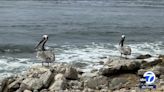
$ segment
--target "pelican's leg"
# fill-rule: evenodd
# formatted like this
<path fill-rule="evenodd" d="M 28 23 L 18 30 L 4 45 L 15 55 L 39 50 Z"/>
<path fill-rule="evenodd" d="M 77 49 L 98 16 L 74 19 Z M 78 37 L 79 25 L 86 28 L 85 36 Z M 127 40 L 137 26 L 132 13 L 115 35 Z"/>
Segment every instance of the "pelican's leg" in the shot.
<path fill-rule="evenodd" d="M 125 59 L 128 59 L 127 56 L 128 55 L 125 55 Z"/>
<path fill-rule="evenodd" d="M 43 65 L 43 60 L 42 62 L 42 67 Z"/>

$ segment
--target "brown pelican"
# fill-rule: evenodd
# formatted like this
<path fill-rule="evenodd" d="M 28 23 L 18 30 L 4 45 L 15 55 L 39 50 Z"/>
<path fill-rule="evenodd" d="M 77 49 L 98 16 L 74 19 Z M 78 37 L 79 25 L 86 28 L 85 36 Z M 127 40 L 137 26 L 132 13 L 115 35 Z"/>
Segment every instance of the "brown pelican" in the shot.
<path fill-rule="evenodd" d="M 119 44 L 120 47 L 119 50 L 121 54 L 121 58 L 123 54 L 124 55 L 125 55 L 127 59 L 127 55 L 131 55 L 131 48 L 128 46 L 124 46 L 125 35 L 122 35 L 121 40 Z"/>
<path fill-rule="evenodd" d="M 48 63 L 48 67 L 49 65 L 49 63 L 53 63 L 55 60 L 55 55 L 52 50 L 48 50 L 44 48 L 46 47 L 44 47 L 46 42 L 47 42 L 48 38 L 48 35 L 43 35 L 43 37 L 41 41 L 40 40 L 39 44 L 34 48 L 37 49 L 37 56 L 36 57 L 40 60 L 42 61 L 42 67 L 44 62 Z"/>

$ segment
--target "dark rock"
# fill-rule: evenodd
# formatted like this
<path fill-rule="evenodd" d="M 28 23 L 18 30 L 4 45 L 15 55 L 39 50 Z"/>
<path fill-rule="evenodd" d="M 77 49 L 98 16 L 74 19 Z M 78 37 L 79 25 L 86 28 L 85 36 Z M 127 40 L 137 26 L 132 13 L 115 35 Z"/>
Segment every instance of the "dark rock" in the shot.
<path fill-rule="evenodd" d="M 105 63 L 102 61 L 97 62 L 101 65 L 103 65 Z"/>
<path fill-rule="evenodd" d="M 72 67 L 67 67 L 65 73 L 66 80 L 67 79 L 74 80 L 78 79 L 78 73 L 76 69 Z"/>
<path fill-rule="evenodd" d="M 81 69 L 77 69 L 78 74 L 82 75 L 84 73 Z"/>
<path fill-rule="evenodd" d="M 82 62 L 71 62 L 74 64 L 71 64 L 75 67 L 83 68 L 87 66 L 89 64 Z"/>
<path fill-rule="evenodd" d="M 10 92 L 17 91 L 15 90 L 19 89 L 21 83 L 20 80 L 17 80 L 12 83 L 8 85 L 8 91 Z"/>
<path fill-rule="evenodd" d="M 0 92 L 3 92 L 7 86 L 8 78 L 6 78 L 0 81 Z"/>
<path fill-rule="evenodd" d="M 135 58 L 137 59 L 146 59 L 152 57 L 150 54 L 145 54 L 147 55 L 140 55 Z"/>

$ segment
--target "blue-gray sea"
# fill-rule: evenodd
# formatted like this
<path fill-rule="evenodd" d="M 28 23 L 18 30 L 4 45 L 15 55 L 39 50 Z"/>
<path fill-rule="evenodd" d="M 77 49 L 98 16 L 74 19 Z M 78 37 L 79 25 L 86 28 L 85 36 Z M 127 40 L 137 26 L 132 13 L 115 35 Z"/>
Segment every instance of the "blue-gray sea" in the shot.
<path fill-rule="evenodd" d="M 126 39 L 125 44 L 131 46 L 132 50 L 132 54 L 131 58 L 141 54 L 147 54 L 155 55 L 164 54 L 164 0 L 1 0 L 0 3 L 0 77 L 9 76 L 13 74 L 22 72 L 31 66 L 35 64 L 41 64 L 36 58 L 36 54 L 34 48 L 41 39 L 43 34 L 49 35 L 49 39 L 46 45 L 49 48 L 54 49 L 56 56 L 56 62 L 63 62 L 71 64 L 76 65 L 83 68 L 90 68 L 104 57 L 111 56 L 121 56 L 117 48 L 122 34 L 126 35 Z"/>

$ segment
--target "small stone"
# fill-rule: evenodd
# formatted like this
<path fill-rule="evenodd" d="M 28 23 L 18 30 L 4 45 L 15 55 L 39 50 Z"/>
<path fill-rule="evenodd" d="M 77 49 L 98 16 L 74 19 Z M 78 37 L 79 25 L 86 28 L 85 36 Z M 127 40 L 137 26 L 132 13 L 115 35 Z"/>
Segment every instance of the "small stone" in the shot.
<path fill-rule="evenodd" d="M 65 78 L 63 74 L 61 73 L 60 73 L 55 76 L 55 80 L 65 80 Z"/>
<path fill-rule="evenodd" d="M 106 89 L 101 89 L 100 92 L 108 92 L 108 91 L 107 87 Z"/>
<path fill-rule="evenodd" d="M 160 75 L 160 79 L 163 79 L 164 81 L 164 75 Z"/>
<path fill-rule="evenodd" d="M 22 91 L 25 92 L 31 92 L 33 91 L 27 90 Z"/>
<path fill-rule="evenodd" d="M 68 82 L 68 88 L 77 89 L 78 89 L 82 90 L 83 88 L 83 83 L 76 80 L 70 80 L 72 81 Z"/>
<path fill-rule="evenodd" d="M 162 79 L 160 79 L 160 83 L 159 81 L 160 86 L 164 86 L 164 80 Z"/>
<path fill-rule="evenodd" d="M 140 76 L 143 76 L 144 74 L 147 70 L 143 69 L 138 70 L 138 73 L 136 73 Z"/>
<path fill-rule="evenodd" d="M 96 92 L 92 89 L 88 88 L 84 88 L 83 92 Z"/>
<path fill-rule="evenodd" d="M 105 63 L 102 61 L 97 62 L 101 65 L 103 65 Z"/>
<path fill-rule="evenodd" d="M 48 89 L 43 89 L 39 92 L 48 92 Z"/>

